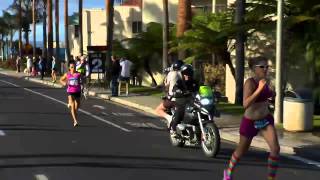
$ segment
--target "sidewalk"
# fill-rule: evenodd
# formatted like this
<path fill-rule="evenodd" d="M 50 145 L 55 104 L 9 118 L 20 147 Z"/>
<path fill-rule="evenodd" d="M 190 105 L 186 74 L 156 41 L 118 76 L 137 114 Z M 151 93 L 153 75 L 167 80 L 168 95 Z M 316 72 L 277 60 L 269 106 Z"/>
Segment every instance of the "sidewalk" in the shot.
<path fill-rule="evenodd" d="M 304 150 L 311 150 L 319 152 L 319 158 L 320 156 L 320 132 L 302 132 L 296 133 L 284 131 L 283 129 L 277 129 L 278 133 L 279 141 L 281 148 L 281 153 L 290 154 L 296 154 Z M 128 96 L 111 97 L 111 91 L 100 88 L 92 88 L 89 92 L 90 96 L 98 97 L 103 99 L 108 100 L 124 105 L 144 111 L 151 114 L 156 115 L 154 110 L 161 101 L 160 97 L 147 96 L 136 94 L 131 94 L 127 97 Z M 229 141 L 235 142 L 237 143 L 239 139 L 239 128 L 241 117 L 231 115 L 222 113 L 221 118 L 216 118 L 216 122 L 220 130 L 220 134 L 222 139 Z M 55 84 L 50 81 L 50 78 L 45 78 L 43 81 L 38 78 L 27 77 L 22 73 L 17 73 L 10 71 L 0 69 L 0 74 L 3 74 L 20 78 L 25 78 L 26 80 L 38 83 L 57 88 L 63 88 L 60 84 L 55 83 Z M 261 136 L 258 136 L 253 139 L 252 144 L 253 147 L 269 150 L 268 146 L 264 140 Z"/>

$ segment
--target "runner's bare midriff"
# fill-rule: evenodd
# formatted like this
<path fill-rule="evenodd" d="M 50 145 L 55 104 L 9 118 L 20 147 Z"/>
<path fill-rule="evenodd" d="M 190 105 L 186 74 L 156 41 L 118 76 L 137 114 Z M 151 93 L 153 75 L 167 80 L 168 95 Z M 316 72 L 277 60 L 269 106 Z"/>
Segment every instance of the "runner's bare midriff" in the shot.
<path fill-rule="evenodd" d="M 268 106 L 268 102 L 256 102 L 258 103 L 254 103 L 248 107 L 245 111 L 244 116 L 249 119 L 254 120 L 260 120 L 264 118 L 268 115 L 270 114 L 270 112 Z"/>

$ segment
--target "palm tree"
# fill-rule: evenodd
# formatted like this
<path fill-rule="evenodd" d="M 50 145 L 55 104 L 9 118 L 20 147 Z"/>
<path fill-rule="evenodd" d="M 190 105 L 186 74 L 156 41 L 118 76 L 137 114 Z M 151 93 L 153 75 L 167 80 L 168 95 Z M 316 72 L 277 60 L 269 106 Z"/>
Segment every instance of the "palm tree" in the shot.
<path fill-rule="evenodd" d="M 162 65 L 163 71 L 168 65 L 168 44 L 169 28 L 169 22 L 168 5 L 168 0 L 163 0 L 163 9 L 164 13 L 163 26 L 163 55 L 162 59 L 163 59 Z"/>
<path fill-rule="evenodd" d="M 69 34 L 68 27 L 69 23 L 68 22 L 68 0 L 64 0 L 64 18 L 65 34 L 65 41 L 66 55 L 66 59 L 68 63 L 70 60 L 70 53 L 69 38 Z"/>
<path fill-rule="evenodd" d="M 13 57 L 13 37 L 14 33 L 18 28 L 18 24 L 16 18 L 16 16 L 15 15 L 11 15 L 9 12 L 5 11 L 3 11 L 3 16 L 4 20 L 5 20 L 10 32 L 9 31 L 10 37 L 8 48 L 11 50 L 9 52 L 11 60 Z"/>
<path fill-rule="evenodd" d="M 22 4 L 21 0 L 19 0 L 19 7 L 18 12 L 19 16 L 18 14 L 19 29 L 19 56 L 22 57 Z"/>
<path fill-rule="evenodd" d="M 214 64 L 219 64 L 228 65 L 231 70 L 233 76 L 235 77 L 235 70 L 231 60 L 230 54 L 229 52 L 233 50 L 234 43 L 230 40 L 234 40 L 236 30 L 234 29 L 230 12 L 223 12 L 225 13 L 220 13 L 201 15 L 195 16 L 192 21 L 192 29 L 186 31 L 183 37 L 179 38 L 176 47 L 170 49 L 175 52 L 180 50 L 189 51 L 187 58 L 184 60 L 189 63 L 193 62 L 197 59 L 201 59 Z M 199 79 L 203 80 L 204 76 Z M 210 36 L 207 35 L 210 34 Z"/>
<path fill-rule="evenodd" d="M 59 61 L 60 48 L 59 33 L 60 35 L 59 30 L 59 0 L 55 0 L 55 30 L 56 34 L 55 32 L 56 46 L 56 52 L 55 57 L 57 64 L 58 69 L 61 69 L 59 68 L 60 66 L 60 59 Z"/>
<path fill-rule="evenodd" d="M 46 59 L 48 58 L 47 54 L 48 50 L 47 47 L 47 12 L 46 14 L 47 8 L 47 0 L 41 0 L 40 4 L 42 5 L 42 16 L 43 38 L 43 47 L 42 56 Z"/>
<path fill-rule="evenodd" d="M 33 14 L 32 12 L 33 18 L 32 18 L 33 20 L 33 58 L 37 57 L 36 56 L 36 4 L 35 0 L 33 0 L 32 3 L 32 10 Z"/>
<path fill-rule="evenodd" d="M 142 61 L 145 72 L 147 72 L 151 78 L 152 80 L 152 86 L 157 86 L 157 83 L 153 75 L 153 73 L 150 66 L 150 63 L 157 63 L 150 61 L 156 59 L 153 57 L 160 57 L 159 60 L 161 57 L 163 48 L 162 39 L 162 25 L 157 23 L 148 23 L 147 26 L 146 31 L 138 34 L 133 38 L 128 39 L 128 45 L 131 52 L 135 52 L 136 55 L 138 60 Z M 140 50 L 143 49 L 143 51 Z"/>
<path fill-rule="evenodd" d="M 107 64 L 109 64 L 109 68 L 107 69 L 111 69 L 111 59 L 112 51 L 113 33 L 113 27 L 114 23 L 113 19 L 114 15 L 114 0 L 107 0 L 105 1 L 106 9 L 107 27 L 107 45 L 108 49 L 107 56 L 106 61 L 107 59 Z M 107 87 L 109 83 L 108 83 L 110 79 L 105 79 L 106 84 Z M 105 74 L 105 78 L 110 77 L 112 76 Z M 107 71 L 106 72 L 107 74 Z"/>
<path fill-rule="evenodd" d="M 80 43 L 79 41 L 80 45 L 80 55 L 83 55 L 83 26 L 82 28 L 83 24 L 82 16 L 83 8 L 83 0 L 79 0 L 79 39 Z"/>
<path fill-rule="evenodd" d="M 52 0 L 47 0 L 47 7 L 48 23 L 48 29 L 47 27 L 48 31 L 48 59 L 49 61 L 47 62 L 51 62 L 52 57 L 53 53 L 53 26 L 52 9 Z"/>
<path fill-rule="evenodd" d="M 4 39 L 6 28 L 5 30 L 6 26 L 5 22 L 3 18 L 4 17 L 0 17 L 0 54 L 2 58 L 3 61 L 4 59 L 4 53 L 3 49 L 4 45 Z"/>
<path fill-rule="evenodd" d="M 245 35 L 243 31 L 238 31 L 238 33 L 236 37 L 236 42 L 235 46 L 236 50 L 236 88 L 235 103 L 238 104 L 242 104 L 243 100 L 243 92 L 244 72 L 244 51 Z M 243 25 L 244 21 L 245 9 L 245 0 L 236 0 L 235 25 Z"/>
<path fill-rule="evenodd" d="M 192 17 L 191 10 L 191 1 L 189 0 L 179 0 L 178 6 L 177 23 L 177 33 L 176 35 L 179 39 L 179 37 L 183 36 L 184 32 L 191 27 L 190 26 L 190 25 Z M 184 59 L 185 57 L 185 52 L 183 51 L 179 51 L 179 59 Z"/>

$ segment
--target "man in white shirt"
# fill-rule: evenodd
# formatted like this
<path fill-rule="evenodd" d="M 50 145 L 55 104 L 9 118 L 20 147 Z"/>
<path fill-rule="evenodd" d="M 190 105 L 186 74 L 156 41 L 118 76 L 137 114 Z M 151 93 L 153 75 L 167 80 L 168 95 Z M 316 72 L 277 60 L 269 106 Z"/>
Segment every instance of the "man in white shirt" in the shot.
<path fill-rule="evenodd" d="M 122 58 L 122 60 L 120 62 L 121 70 L 120 77 L 120 81 L 129 81 L 130 79 L 130 71 L 133 64 L 132 62 L 126 59 Z"/>

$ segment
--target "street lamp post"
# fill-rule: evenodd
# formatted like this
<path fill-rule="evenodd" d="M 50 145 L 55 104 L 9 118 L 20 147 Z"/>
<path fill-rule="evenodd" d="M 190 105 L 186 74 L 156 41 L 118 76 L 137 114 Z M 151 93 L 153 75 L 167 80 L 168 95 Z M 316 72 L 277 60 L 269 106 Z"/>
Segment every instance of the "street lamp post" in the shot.
<path fill-rule="evenodd" d="M 282 123 L 283 116 L 283 100 L 282 77 L 282 30 L 283 10 L 283 0 L 278 0 L 277 15 L 277 30 L 276 49 L 276 92 L 275 111 L 275 122 L 278 123 Z"/>

